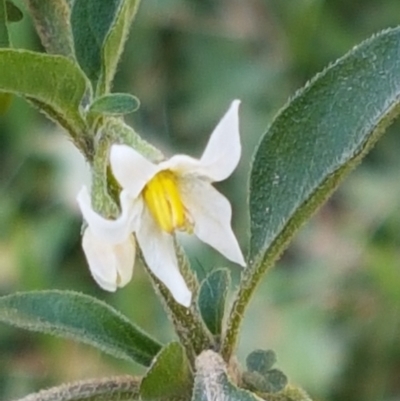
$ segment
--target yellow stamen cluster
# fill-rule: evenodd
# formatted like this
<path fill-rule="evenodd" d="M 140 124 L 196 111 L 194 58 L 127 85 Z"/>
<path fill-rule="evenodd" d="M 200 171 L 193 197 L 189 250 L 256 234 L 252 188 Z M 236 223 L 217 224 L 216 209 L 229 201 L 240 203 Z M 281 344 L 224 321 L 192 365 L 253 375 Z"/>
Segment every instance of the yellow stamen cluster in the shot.
<path fill-rule="evenodd" d="M 164 231 L 171 233 L 175 230 L 187 231 L 191 231 L 192 227 L 185 208 L 182 202 L 177 183 L 176 176 L 170 171 L 166 170 L 158 173 L 147 183 L 143 190 L 142 194 L 145 202 L 155 220 Z"/>

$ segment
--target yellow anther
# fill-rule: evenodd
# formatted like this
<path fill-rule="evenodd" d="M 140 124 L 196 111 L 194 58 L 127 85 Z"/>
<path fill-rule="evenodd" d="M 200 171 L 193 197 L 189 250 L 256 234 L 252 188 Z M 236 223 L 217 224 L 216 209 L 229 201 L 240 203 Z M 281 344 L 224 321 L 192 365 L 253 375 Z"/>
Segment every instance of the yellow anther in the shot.
<path fill-rule="evenodd" d="M 179 230 L 190 231 L 191 225 L 187 217 L 186 211 L 181 199 L 175 175 L 170 171 L 162 171 L 154 176 L 145 186 L 142 193 L 146 204 L 155 220 L 164 231 L 171 233 L 175 230 Z"/>

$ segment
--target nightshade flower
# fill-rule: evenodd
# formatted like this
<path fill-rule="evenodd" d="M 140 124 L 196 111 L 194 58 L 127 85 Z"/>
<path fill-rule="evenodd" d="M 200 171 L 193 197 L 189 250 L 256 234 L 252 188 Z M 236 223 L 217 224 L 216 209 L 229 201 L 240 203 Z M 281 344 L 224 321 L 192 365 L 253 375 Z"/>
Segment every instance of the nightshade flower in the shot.
<path fill-rule="evenodd" d="M 212 182 L 222 181 L 232 174 L 239 161 L 241 152 L 238 113 L 240 101 L 235 100 L 214 130 L 203 154 L 199 160 L 185 155 L 175 155 L 171 159 L 155 164 L 147 159 L 134 149 L 124 145 L 112 145 L 110 155 L 110 161 L 112 172 L 122 188 L 121 199 L 121 216 L 115 221 L 106 220 L 93 211 L 88 203 L 89 209 L 81 208 L 93 236 L 107 242 L 109 249 L 105 247 L 104 252 L 114 255 L 111 259 L 115 260 L 112 287 L 125 285 L 125 277 L 131 277 L 132 267 L 127 265 L 128 256 L 120 257 L 121 253 L 116 247 L 128 248 L 130 232 L 134 232 L 139 247 L 148 266 L 157 278 L 164 283 L 178 302 L 185 306 L 189 306 L 191 301 L 191 293 L 180 274 L 174 246 L 174 238 L 172 234 L 177 230 L 195 234 L 200 240 L 210 245 L 230 260 L 245 267 L 245 262 L 239 246 L 231 227 L 231 219 L 232 213 L 229 201 L 212 186 Z M 85 252 L 94 277 L 100 275 L 94 271 L 98 262 L 104 281 L 103 263 L 87 251 L 84 244 Z M 100 242 L 89 249 L 101 246 Z M 123 262 L 118 265 L 118 259 Z"/>
<path fill-rule="evenodd" d="M 120 201 L 122 212 L 118 219 L 114 220 L 107 220 L 92 209 L 90 195 L 85 185 L 76 197 L 83 216 L 87 223 L 82 239 L 82 244 L 89 266 L 92 275 L 100 287 L 108 291 L 116 291 L 117 287 L 122 287 L 130 281 L 132 276 L 136 249 L 135 242 L 130 228 L 131 214 L 130 212 L 132 204 L 131 199 L 126 191 L 122 191 L 120 195 Z"/>

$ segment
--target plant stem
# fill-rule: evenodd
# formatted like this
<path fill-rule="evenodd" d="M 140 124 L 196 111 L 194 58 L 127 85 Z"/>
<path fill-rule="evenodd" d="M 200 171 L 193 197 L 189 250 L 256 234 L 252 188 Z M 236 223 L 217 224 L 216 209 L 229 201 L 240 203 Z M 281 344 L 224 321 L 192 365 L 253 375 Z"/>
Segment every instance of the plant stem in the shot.
<path fill-rule="evenodd" d="M 29 395 L 16 401 L 91 401 L 112 401 L 135 400 L 139 400 L 139 392 L 140 380 L 139 378 L 126 375 L 106 378 L 85 380 L 58 386 Z"/>
<path fill-rule="evenodd" d="M 263 269 L 249 269 L 253 274 L 248 273 L 243 275 L 239 287 L 239 289 L 236 295 L 227 321 L 226 330 L 222 338 L 221 350 L 220 351 L 223 358 L 228 364 L 237 344 L 241 324 L 244 316 L 244 312 L 249 303 L 252 296 L 258 284 L 266 271 L 273 266 L 275 259 L 265 262 Z"/>
<path fill-rule="evenodd" d="M 266 251 L 261 251 L 258 257 L 256 257 L 243 275 L 228 318 L 225 332 L 222 340 L 221 353 L 226 362 L 228 363 L 236 347 L 241 323 L 244 316 L 244 312 L 250 301 L 253 294 L 264 275 L 275 263 L 279 258 L 303 223 L 314 213 L 318 206 L 324 202 L 334 190 L 340 181 L 341 176 L 350 170 L 351 166 L 347 165 L 339 169 L 326 180 L 325 184 L 327 189 L 321 196 L 315 193 L 301 206 L 296 214 L 291 218 Z"/>
<path fill-rule="evenodd" d="M 189 308 L 184 307 L 175 301 L 170 292 L 161 281 L 156 278 L 147 265 L 141 254 L 141 259 L 145 267 L 153 282 L 154 286 L 162 299 L 168 315 L 182 344 L 186 351 L 190 363 L 194 366 L 195 357 L 203 351 L 207 349 L 213 349 L 215 346 L 214 341 L 205 326 L 194 304 Z M 189 263 L 185 255 L 178 245 L 176 245 L 178 260 L 181 272 L 188 286 L 194 295 L 197 291 L 198 283 L 190 268 Z"/>

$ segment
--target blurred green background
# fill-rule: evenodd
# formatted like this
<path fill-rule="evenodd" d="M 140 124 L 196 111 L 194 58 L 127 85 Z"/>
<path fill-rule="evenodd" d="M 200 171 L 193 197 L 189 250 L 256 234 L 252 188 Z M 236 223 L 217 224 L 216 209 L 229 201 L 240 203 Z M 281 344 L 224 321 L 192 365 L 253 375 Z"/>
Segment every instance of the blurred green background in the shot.
<path fill-rule="evenodd" d="M 229 180 L 217 186 L 232 200 L 234 211 L 234 228 L 245 251 L 247 238 L 246 184 L 252 152 L 274 115 L 292 94 L 316 73 L 361 41 L 379 30 L 400 24 L 400 0 L 143 0 L 116 78 L 115 90 L 133 93 L 141 99 L 142 107 L 127 119 L 147 139 L 159 145 L 168 153 L 183 152 L 199 156 L 212 129 L 234 98 L 241 98 L 241 132 L 244 151 L 239 168 Z M 400 401 L 400 139 L 398 122 L 327 203 L 300 232 L 275 269 L 265 278 L 252 302 L 245 320 L 238 353 L 240 362 L 255 348 L 274 349 L 278 356 L 278 365 L 292 381 L 304 387 L 316 400 L 347 401 Z M 81 218 L 74 197 L 87 176 L 83 160 L 60 129 L 20 99 L 14 99 L 10 111 L 0 119 L 0 294 L 39 289 L 73 289 L 93 295 L 112 304 L 162 341 L 172 340 L 173 332 L 142 268 L 137 265 L 133 282 L 113 295 L 100 290 L 91 278 L 80 247 Z M 124 373 L 141 373 L 143 369 L 110 358 L 89 347 L 44 335 L 31 333 L 0 325 L 0 400 L 9 400 L 60 382 Z M 204 245 L 184 239 L 192 264 L 200 279 L 213 267 L 229 264 Z M 23 22 L 11 26 L 14 46 L 43 51 L 26 12 Z M 239 268 L 232 265 L 233 281 L 237 284 Z"/>

